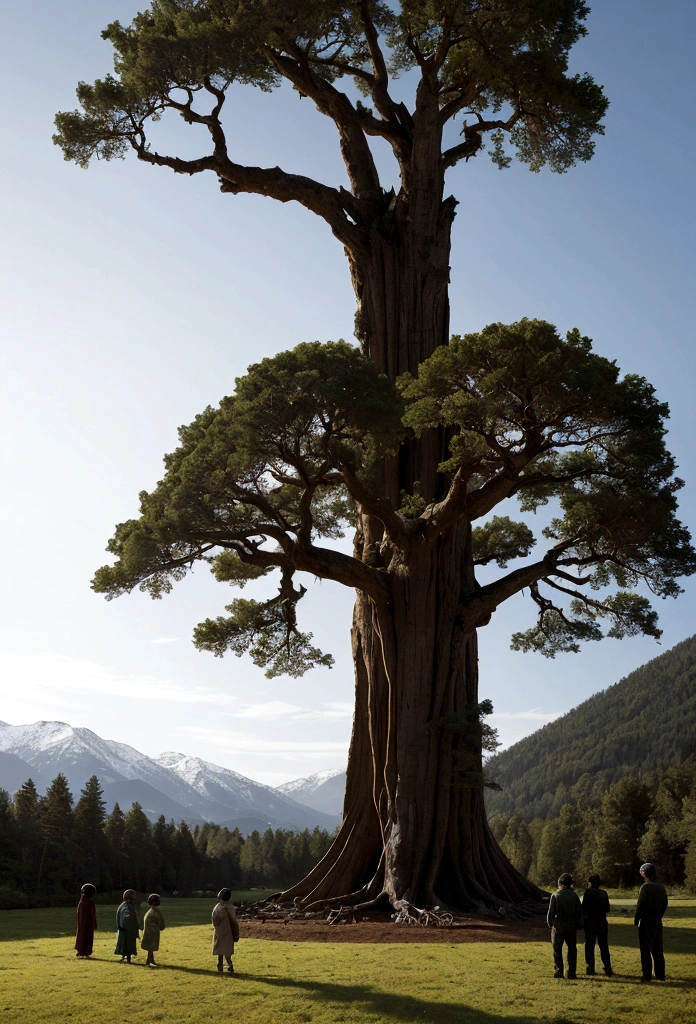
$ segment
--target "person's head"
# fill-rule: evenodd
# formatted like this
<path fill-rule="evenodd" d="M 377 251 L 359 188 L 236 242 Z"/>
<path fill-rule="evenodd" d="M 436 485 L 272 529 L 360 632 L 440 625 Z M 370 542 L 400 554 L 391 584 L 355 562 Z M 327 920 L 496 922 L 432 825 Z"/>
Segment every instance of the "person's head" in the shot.
<path fill-rule="evenodd" d="M 601 885 L 601 878 L 599 874 L 593 874 L 588 877 L 588 883 L 589 887 L 595 888 L 599 888 Z"/>
<path fill-rule="evenodd" d="M 564 888 L 569 888 L 573 886 L 573 878 L 571 874 L 567 873 L 562 873 L 558 879 L 558 883 L 559 887 Z"/>
<path fill-rule="evenodd" d="M 123 894 L 123 901 L 134 902 L 135 898 L 135 891 L 132 889 L 126 889 Z"/>
<path fill-rule="evenodd" d="M 96 890 L 95 886 L 90 883 L 85 883 L 81 888 L 80 892 L 84 897 L 88 898 L 92 898 L 96 894 Z"/>
<path fill-rule="evenodd" d="M 656 876 L 656 870 L 654 865 L 649 862 L 645 862 L 640 868 L 640 873 L 643 878 L 647 881 L 654 881 Z"/>
<path fill-rule="evenodd" d="M 159 906 L 161 902 L 160 896 L 157 894 L 151 894 L 148 898 L 148 903 L 152 906 Z"/>
<path fill-rule="evenodd" d="M 228 888 L 222 888 L 218 894 L 218 899 L 224 902 L 230 901 L 231 896 L 231 890 Z"/>

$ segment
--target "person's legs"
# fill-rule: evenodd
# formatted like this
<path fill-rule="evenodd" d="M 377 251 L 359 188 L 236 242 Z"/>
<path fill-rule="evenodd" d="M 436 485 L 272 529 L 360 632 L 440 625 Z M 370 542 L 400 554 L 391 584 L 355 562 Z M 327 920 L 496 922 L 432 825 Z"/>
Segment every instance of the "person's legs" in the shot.
<path fill-rule="evenodd" d="M 566 935 L 566 940 L 568 951 L 568 979 L 574 979 L 577 975 L 577 936 L 575 928 Z"/>
<path fill-rule="evenodd" d="M 551 940 L 553 952 L 554 970 L 554 976 L 562 978 L 564 976 L 563 953 L 563 938 L 558 929 L 555 925 L 551 930 Z"/>
<path fill-rule="evenodd" d="M 597 940 L 604 971 L 607 976 L 611 976 L 613 973 L 611 965 L 611 960 L 608 942 L 608 928 L 597 933 Z"/>
<path fill-rule="evenodd" d="M 226 958 L 228 970 L 229 973 L 234 973 L 234 968 L 232 962 L 231 956 L 227 956 Z"/>
<path fill-rule="evenodd" d="M 655 931 L 652 922 L 641 921 L 638 930 L 642 976 L 644 982 L 650 982 L 652 979 L 652 948 Z"/>
<path fill-rule="evenodd" d="M 222 973 L 223 969 L 223 961 L 224 959 L 222 955 L 218 955 L 217 967 L 217 971 Z"/>
<path fill-rule="evenodd" d="M 585 952 L 586 974 L 591 975 L 595 975 L 595 950 L 596 934 L 594 930 L 586 925 L 585 930 Z"/>
<path fill-rule="evenodd" d="M 663 948 L 663 928 L 661 920 L 657 926 L 653 940 L 652 947 L 652 953 L 655 977 L 659 980 L 665 980 L 665 962 Z"/>

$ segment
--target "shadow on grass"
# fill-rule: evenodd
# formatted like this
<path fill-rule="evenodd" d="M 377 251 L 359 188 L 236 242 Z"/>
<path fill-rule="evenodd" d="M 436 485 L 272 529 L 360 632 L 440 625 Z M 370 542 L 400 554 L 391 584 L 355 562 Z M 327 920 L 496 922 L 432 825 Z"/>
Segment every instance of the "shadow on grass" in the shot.
<path fill-rule="evenodd" d="M 538 1018 L 514 1013 L 501 1015 L 461 1004 L 431 1001 L 401 993 L 387 993 L 365 985 L 349 985 L 293 980 L 257 975 L 253 980 L 288 990 L 288 995 L 293 990 L 302 992 L 307 997 L 320 1003 L 331 1003 L 353 1007 L 354 1012 L 358 1003 L 365 1013 L 377 1014 L 381 1021 L 402 1023 L 419 1021 L 434 1024 L 539 1024 Z M 582 1018 L 576 1016 L 556 1017 L 553 1024 L 583 1024 Z"/>
<path fill-rule="evenodd" d="M 663 930 L 663 939 L 666 957 L 671 953 L 696 953 L 696 929 L 692 927 L 684 927 L 672 924 L 674 917 L 670 914 L 670 919 L 666 921 Z M 632 921 L 618 923 L 610 922 L 609 931 L 609 943 L 611 947 L 635 949 L 637 954 L 639 947 L 638 936 L 638 928 L 634 926 Z M 579 950 L 584 946 L 583 932 L 578 935 L 578 946 Z"/>

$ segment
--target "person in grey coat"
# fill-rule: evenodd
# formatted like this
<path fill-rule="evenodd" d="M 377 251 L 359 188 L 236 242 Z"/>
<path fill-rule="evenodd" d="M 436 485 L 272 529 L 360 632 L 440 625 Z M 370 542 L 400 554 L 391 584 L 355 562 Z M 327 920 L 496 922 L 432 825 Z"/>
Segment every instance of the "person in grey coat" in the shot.
<path fill-rule="evenodd" d="M 219 901 L 214 908 L 212 914 L 212 922 L 214 931 L 212 949 L 212 954 L 218 957 L 217 972 L 223 973 L 223 958 L 227 963 L 227 969 L 230 974 L 234 973 L 232 958 L 234 951 L 234 943 L 239 941 L 239 926 L 234 907 L 231 903 L 231 889 L 223 888 L 218 894 Z"/>
<path fill-rule="evenodd" d="M 573 877 L 565 872 L 558 879 L 559 890 L 551 896 L 547 918 L 548 925 L 551 930 L 551 940 L 553 948 L 554 968 L 554 978 L 564 978 L 563 943 L 567 945 L 568 979 L 575 979 L 577 975 L 577 930 L 583 930 L 584 925 L 581 902 L 573 888 Z"/>
<path fill-rule="evenodd" d="M 652 982 L 653 967 L 656 980 L 665 980 L 665 960 L 663 950 L 663 932 L 662 919 L 669 903 L 665 887 L 656 881 L 656 870 L 653 864 L 648 862 L 641 866 L 640 873 L 645 883 L 640 888 L 634 921 L 638 929 L 642 974 L 641 982 L 648 983 Z"/>
<path fill-rule="evenodd" d="M 164 930 L 165 924 L 163 916 L 159 908 L 161 901 L 159 895 L 151 894 L 148 899 L 149 909 L 145 915 L 141 944 L 141 948 L 147 951 L 146 965 L 154 968 L 158 966 L 155 961 L 153 954 L 159 950 L 160 932 Z"/>

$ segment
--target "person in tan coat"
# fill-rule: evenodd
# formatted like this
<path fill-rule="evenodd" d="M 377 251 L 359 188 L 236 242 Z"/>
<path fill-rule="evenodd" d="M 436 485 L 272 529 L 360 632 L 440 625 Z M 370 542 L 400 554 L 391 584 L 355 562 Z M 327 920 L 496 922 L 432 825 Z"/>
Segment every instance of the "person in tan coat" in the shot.
<path fill-rule="evenodd" d="M 154 958 L 154 952 L 159 950 L 160 933 L 165 927 L 164 918 L 159 908 L 161 900 L 158 894 L 151 894 L 148 899 L 149 909 L 145 915 L 141 948 L 147 951 L 146 966 L 157 967 Z"/>
<path fill-rule="evenodd" d="M 231 903 L 231 889 L 223 888 L 218 894 L 219 901 L 214 908 L 212 914 L 212 922 L 214 931 L 212 947 L 212 954 L 218 958 L 217 967 L 218 972 L 223 973 L 223 959 L 227 961 L 227 969 L 230 974 L 234 973 L 232 958 L 234 951 L 234 943 L 239 941 L 239 926 L 234 907 Z"/>

